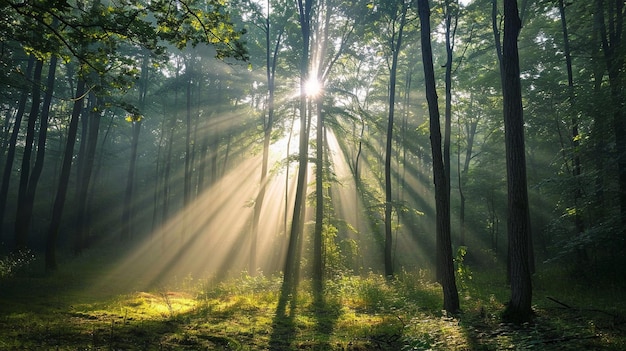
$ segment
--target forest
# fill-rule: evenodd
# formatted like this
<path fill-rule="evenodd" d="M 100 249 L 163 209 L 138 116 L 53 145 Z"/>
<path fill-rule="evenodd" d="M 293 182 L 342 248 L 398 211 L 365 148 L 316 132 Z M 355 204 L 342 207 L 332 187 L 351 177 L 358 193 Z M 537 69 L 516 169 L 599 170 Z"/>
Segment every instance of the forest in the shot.
<path fill-rule="evenodd" d="M 615 0 L 0 0 L 0 350 L 117 350 L 626 350 L 626 40 L 624 36 L 625 1 Z"/>

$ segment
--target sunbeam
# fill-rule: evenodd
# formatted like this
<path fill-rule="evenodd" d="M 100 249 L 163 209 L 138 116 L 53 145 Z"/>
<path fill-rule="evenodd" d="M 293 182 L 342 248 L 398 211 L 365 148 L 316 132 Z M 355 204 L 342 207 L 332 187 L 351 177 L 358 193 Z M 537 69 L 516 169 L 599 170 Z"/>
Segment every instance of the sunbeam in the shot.
<path fill-rule="evenodd" d="M 138 245 L 101 281 L 101 285 L 93 289 L 105 289 L 109 285 L 137 290 L 145 290 L 166 285 L 188 277 L 196 279 L 221 278 L 228 276 L 237 275 L 246 270 L 250 251 L 249 237 L 253 211 L 252 202 L 258 191 L 259 183 L 253 179 L 260 179 L 260 156 L 255 156 L 240 163 L 212 186 L 197 196 L 194 201 L 178 213 L 142 243 Z M 285 241 L 284 225 L 285 209 L 285 196 L 286 186 L 284 169 L 269 179 L 259 225 L 257 252 L 259 270 L 271 272 L 281 269 L 284 255 Z M 289 190 L 287 201 L 293 201 L 294 177 L 290 177 L 288 186 Z M 274 148 L 274 163 L 284 150 L 281 149 L 284 142 L 277 142 L 278 148 Z"/>

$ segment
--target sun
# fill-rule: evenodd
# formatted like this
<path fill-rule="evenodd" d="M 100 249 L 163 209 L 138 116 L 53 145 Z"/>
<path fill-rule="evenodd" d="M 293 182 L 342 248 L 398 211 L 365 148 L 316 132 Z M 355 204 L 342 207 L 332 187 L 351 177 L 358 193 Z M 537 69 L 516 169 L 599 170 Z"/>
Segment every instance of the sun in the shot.
<path fill-rule="evenodd" d="M 319 96 L 322 92 L 323 91 L 323 87 L 321 83 L 315 78 L 311 78 L 305 82 L 305 92 L 308 97 L 315 97 Z"/>

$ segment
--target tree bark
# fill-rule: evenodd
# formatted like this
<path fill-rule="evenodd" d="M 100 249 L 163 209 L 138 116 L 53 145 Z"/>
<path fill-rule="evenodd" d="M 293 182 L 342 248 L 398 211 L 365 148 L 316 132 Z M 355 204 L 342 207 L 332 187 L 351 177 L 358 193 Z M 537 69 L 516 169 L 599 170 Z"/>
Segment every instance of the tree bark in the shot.
<path fill-rule="evenodd" d="M 321 292 L 323 287 L 323 274 L 324 270 L 323 257 L 323 226 L 324 204 L 324 126 L 322 110 L 322 102 L 320 97 L 317 97 L 315 104 L 317 112 L 316 158 L 316 220 L 315 224 L 313 250 L 314 254 L 313 261 L 313 274 L 314 288 L 317 292 Z"/>
<path fill-rule="evenodd" d="M 511 321 L 519 323 L 529 321 L 532 316 L 531 304 L 532 298 L 532 291 L 530 261 L 530 222 L 527 187 L 523 116 L 518 47 L 517 41 L 521 26 L 516 0 L 504 0 L 504 32 L 502 64 L 503 96 L 507 174 L 508 202 L 508 226 L 511 297 L 504 314 L 505 318 Z"/>
<path fill-rule="evenodd" d="M 20 171 L 20 181 L 18 189 L 18 193 L 17 208 L 15 224 L 15 246 L 17 250 L 24 249 L 28 246 L 28 236 L 30 221 L 32 214 L 32 203 L 29 199 L 28 193 L 32 151 L 34 141 L 36 121 L 39 115 L 39 107 L 41 103 L 41 78 L 43 65 L 43 61 L 37 60 L 34 73 L 33 80 L 32 100 L 31 107 L 27 121 L 27 127 L 25 144 L 22 159 Z"/>
<path fill-rule="evenodd" d="M 392 41 L 392 63 L 390 71 L 388 113 L 387 133 L 386 137 L 385 160 L 385 222 L 385 235 L 384 256 L 385 276 L 389 278 L 393 277 L 394 271 L 392 253 L 393 244 L 392 227 L 392 214 L 393 210 L 392 187 L 391 169 L 392 151 L 393 131 L 397 73 L 397 69 L 399 52 L 402 46 L 402 42 L 403 32 L 406 21 L 407 5 L 402 0 L 402 10 L 399 27 L 397 34 L 397 39 Z"/>
<path fill-rule="evenodd" d="M 50 271 L 57 269 L 56 254 L 56 247 L 60 225 L 68 188 L 74 148 L 78 127 L 79 117 L 83 108 L 85 89 L 85 81 L 80 77 L 76 89 L 76 95 L 69 126 L 68 132 L 59 182 L 53 208 L 52 217 L 46 239 L 46 247 L 45 262 L 46 270 Z"/>
<path fill-rule="evenodd" d="M 458 167 L 459 171 L 458 176 L 458 183 L 460 199 L 460 239 L 459 246 L 466 246 L 466 221 L 465 217 L 466 199 L 464 191 L 464 186 L 463 175 L 468 174 L 470 161 L 472 157 L 473 147 L 478 121 L 478 119 L 470 121 L 466 121 L 465 127 L 467 138 L 467 142 L 463 167 L 461 167 L 460 154 L 461 154 L 460 145 L 460 141 L 458 148 Z M 471 94 L 470 99 L 470 108 L 473 101 L 473 97 Z"/>
<path fill-rule="evenodd" d="M 89 106 L 88 110 L 84 112 L 83 119 L 88 120 L 86 138 L 81 141 L 85 148 L 81 148 L 84 153 L 81 159 L 81 164 L 79 188 L 77 190 L 77 229 L 74 235 L 74 254 L 80 254 L 86 246 L 86 238 L 89 232 L 88 205 L 88 198 L 96 151 L 101 115 L 99 108 L 98 98 L 92 93 L 89 94 Z"/>
<path fill-rule="evenodd" d="M 127 176 L 127 181 L 124 200 L 124 204 L 122 216 L 122 225 L 121 240 L 126 241 L 132 238 L 133 224 L 133 209 L 134 207 L 133 202 L 134 182 L 139 139 L 142 121 L 140 120 L 130 122 L 132 128 L 130 161 Z"/>
<path fill-rule="evenodd" d="M 308 162 L 307 103 L 305 86 L 309 75 L 308 71 L 309 67 L 308 61 L 309 57 L 310 31 L 312 4 L 313 0 L 297 0 L 298 7 L 299 19 L 303 41 L 302 48 L 300 70 L 300 124 L 298 170 L 294 208 L 288 246 L 284 272 L 284 283 L 283 290 L 286 294 L 296 287 L 297 266 L 298 247 L 303 228 L 302 223 L 304 215 L 305 201 L 306 178 Z"/>
<path fill-rule="evenodd" d="M 17 142 L 19 131 L 24 113 L 26 108 L 26 104 L 29 96 L 28 90 L 25 86 L 22 90 L 15 118 L 13 129 L 10 136 L 8 148 L 3 171 L 2 184 L 0 190 L 0 240 L 2 240 L 2 228 L 4 221 L 6 206 L 8 199 L 8 193 L 10 182 L 12 167 L 14 161 Z M 30 55 L 27 65 L 25 79 L 30 81 L 33 68 L 35 63 L 35 59 L 34 55 Z"/>
<path fill-rule="evenodd" d="M 133 214 L 135 205 L 133 203 L 134 181 L 136 169 L 136 165 L 138 150 L 139 138 L 143 116 L 131 116 L 131 148 L 129 168 L 127 175 L 127 181 L 124 200 L 124 205 L 122 215 L 122 223 L 121 240 L 126 241 L 132 238 L 133 226 Z M 141 76 L 139 83 L 139 95 L 138 99 L 139 107 L 139 111 L 143 112 L 147 90 L 148 70 L 148 55 L 146 54 L 143 59 L 142 65 Z"/>
<path fill-rule="evenodd" d="M 267 119 L 264 124 L 263 149 L 259 192 L 255 203 L 254 210 L 253 227 L 251 233 L 250 247 L 249 274 L 255 275 L 257 268 L 257 243 L 260 218 L 260 214 L 264 201 L 267 184 L 267 178 L 269 159 L 269 150 L 274 121 L 275 85 L 275 74 L 276 70 L 278 53 L 280 48 L 282 35 L 284 26 L 280 28 L 272 51 L 271 40 L 270 1 L 268 0 L 267 5 L 267 13 L 265 30 L 266 48 L 266 77 L 268 85 L 267 98 Z"/>
<path fill-rule="evenodd" d="M 191 147 L 193 142 L 191 133 L 192 129 L 192 74 L 192 63 L 193 57 L 190 57 L 185 65 L 187 82 L 186 80 L 186 113 L 185 124 L 186 128 L 185 137 L 185 151 L 184 168 L 183 201 L 185 208 L 189 205 L 191 201 L 192 159 L 192 152 Z"/>
<path fill-rule="evenodd" d="M 623 49 L 624 2 L 619 0 L 610 1 L 605 10 L 604 0 L 597 0 L 596 10 L 598 10 L 602 45 L 609 81 L 612 110 L 612 124 L 614 133 L 618 175 L 618 199 L 620 207 L 620 218 L 622 242 L 623 242 L 622 253 L 626 251 L 626 240 L 622 240 L 626 235 L 626 120 L 626 106 L 624 102 L 624 64 L 625 60 Z"/>
<path fill-rule="evenodd" d="M 582 234 L 585 230 L 585 226 L 580 207 L 580 203 L 582 196 L 582 190 L 579 178 L 582 172 L 580 157 L 578 150 L 579 142 L 579 136 L 578 121 L 575 112 L 574 114 L 575 99 L 573 73 L 571 52 L 569 38 L 564 0 L 559 0 L 558 4 L 562 28 L 564 44 L 564 53 L 566 64 L 568 83 L 568 100 L 570 108 L 571 122 L 571 131 L 572 139 L 571 143 L 572 153 L 571 157 L 572 167 L 572 175 L 576 183 L 576 187 L 573 195 L 573 199 L 575 211 L 574 218 L 574 223 L 577 234 Z M 580 257 L 586 257 L 583 253 Z"/>
<path fill-rule="evenodd" d="M 459 311 L 460 307 L 455 277 L 451 245 L 450 222 L 450 211 L 449 198 L 446 194 L 448 185 L 444 169 L 441 140 L 440 119 L 435 82 L 430 32 L 430 10 L 428 0 L 418 0 L 418 8 L 421 26 L 421 36 L 422 56 L 425 78 L 425 88 L 430 120 L 430 135 L 433 163 L 433 170 L 435 190 L 436 210 L 436 234 L 440 245 L 437 249 L 442 251 L 437 253 L 437 265 L 442 268 L 440 280 L 443 289 L 444 301 L 444 309 L 452 314 Z"/>
<path fill-rule="evenodd" d="M 443 156 L 443 160 L 444 176 L 447 183 L 445 196 L 449 207 L 450 202 L 451 186 L 451 164 L 450 155 L 451 133 L 452 99 L 452 65 L 454 45 L 454 33 L 451 32 L 456 30 L 456 23 L 452 30 L 453 10 L 449 0 L 446 0 L 445 9 L 445 22 L 446 30 L 445 34 L 446 52 L 445 79 L 445 106 Z M 437 240 L 437 254 L 440 254 L 443 250 L 440 246 L 445 244 Z M 441 278 L 441 271 L 446 268 L 437 265 L 437 277 Z M 443 263 L 443 260 L 437 259 L 437 263 Z"/>

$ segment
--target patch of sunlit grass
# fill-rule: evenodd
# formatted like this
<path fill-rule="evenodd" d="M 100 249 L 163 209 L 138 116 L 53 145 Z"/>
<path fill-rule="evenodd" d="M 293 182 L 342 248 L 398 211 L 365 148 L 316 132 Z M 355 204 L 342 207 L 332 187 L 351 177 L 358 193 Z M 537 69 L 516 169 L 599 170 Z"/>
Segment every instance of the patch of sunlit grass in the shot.
<path fill-rule="evenodd" d="M 89 280 L 83 274 L 92 277 L 97 276 L 93 266 L 86 266 L 85 271 L 63 272 L 52 277 L 26 278 L 12 278 L 10 289 L 0 291 L 0 349 L 136 349 L 287 350 L 312 349 L 331 350 L 497 350 L 509 348 L 518 349 L 592 349 L 623 350 L 626 338 L 621 330 L 621 309 L 609 310 L 606 298 L 587 308 L 579 304 L 597 295 L 583 296 L 585 291 L 574 289 L 570 295 L 577 308 L 565 309 L 543 300 L 545 295 L 564 292 L 543 279 L 556 279 L 548 272 L 535 277 L 538 285 L 535 323 L 519 326 L 504 324 L 499 317 L 509 293 L 501 271 L 476 272 L 471 282 L 461 293 L 463 313 L 451 317 L 441 311 L 442 300 L 441 287 L 430 280 L 428 272 L 400 272 L 394 280 L 389 281 L 380 275 L 372 273 L 362 276 L 347 273 L 338 274 L 327 281 L 323 295 L 316 295 L 309 280 L 302 281 L 295 299 L 282 315 L 278 306 L 282 284 L 281 276 L 248 275 L 244 274 L 226 281 L 182 279 L 175 285 L 136 292 L 112 294 L 105 298 L 101 294 L 92 295 L 90 290 L 82 290 Z"/>

